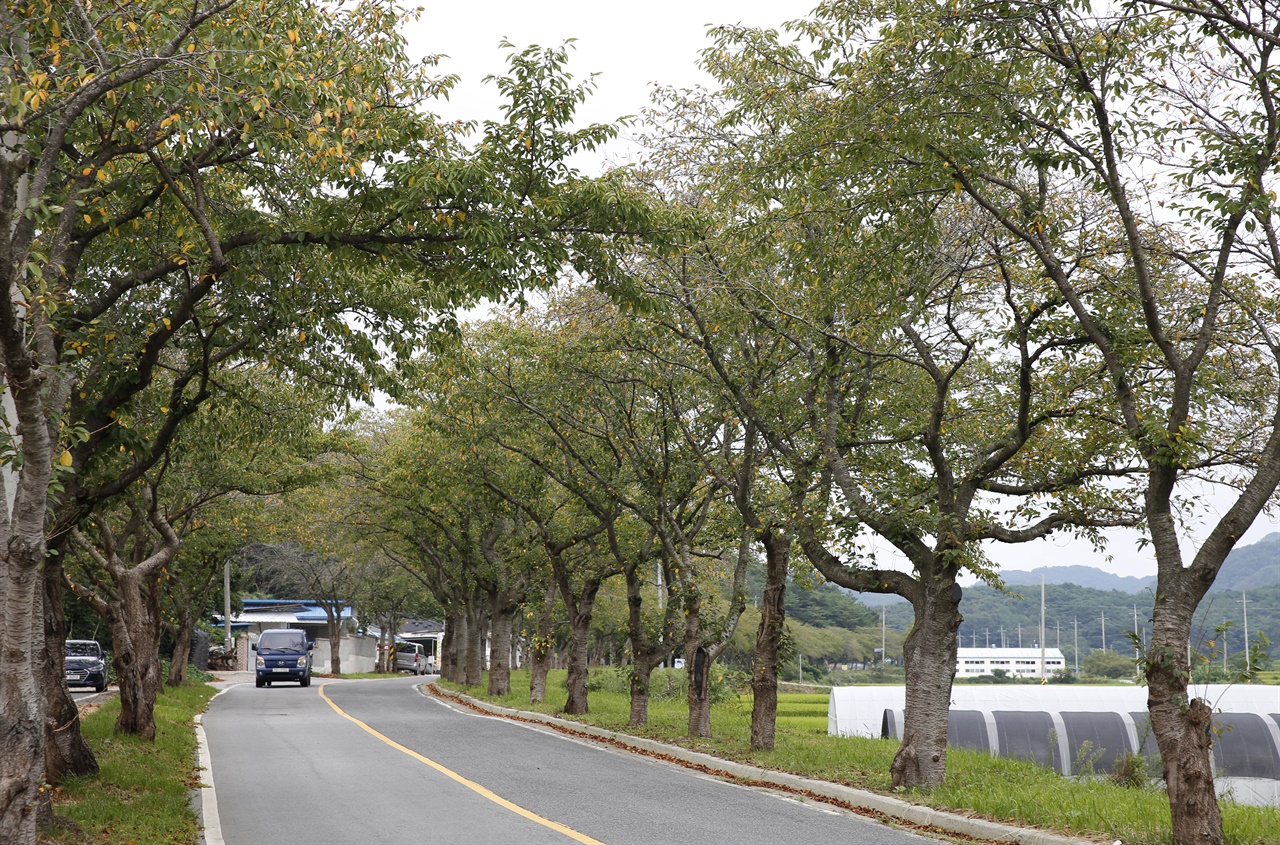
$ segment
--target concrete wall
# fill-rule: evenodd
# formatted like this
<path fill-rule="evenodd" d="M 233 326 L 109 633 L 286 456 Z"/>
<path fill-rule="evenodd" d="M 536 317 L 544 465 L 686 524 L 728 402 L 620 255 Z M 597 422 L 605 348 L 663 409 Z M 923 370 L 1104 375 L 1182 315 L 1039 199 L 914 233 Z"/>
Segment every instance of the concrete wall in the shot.
<path fill-rule="evenodd" d="M 344 636 L 340 641 L 340 649 L 341 667 L 343 674 L 360 673 L 371 673 L 375 669 L 377 654 L 377 638 L 372 636 Z M 324 674 L 331 672 L 331 657 L 329 641 L 325 638 L 316 640 L 313 655 L 313 673 Z"/>

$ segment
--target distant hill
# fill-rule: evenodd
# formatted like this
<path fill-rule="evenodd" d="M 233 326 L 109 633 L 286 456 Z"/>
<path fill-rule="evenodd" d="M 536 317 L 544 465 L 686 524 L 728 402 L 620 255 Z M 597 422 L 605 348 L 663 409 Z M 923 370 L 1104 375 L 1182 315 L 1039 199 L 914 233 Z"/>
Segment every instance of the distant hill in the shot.
<path fill-rule="evenodd" d="M 1212 587 L 1212 591 L 1233 590 L 1250 590 L 1280 584 L 1280 533 L 1271 533 L 1256 543 L 1238 547 L 1229 555 Z"/>
<path fill-rule="evenodd" d="M 1271 533 L 1256 543 L 1236 547 L 1228 557 L 1210 592 L 1250 590 L 1280 585 L 1280 533 Z M 1042 574 L 1047 585 L 1073 584 L 1081 587 L 1108 592 L 1115 591 L 1130 594 L 1140 594 L 1154 587 L 1157 578 L 1154 574 L 1146 577 L 1122 576 L 1094 567 L 1074 565 L 1068 566 L 1039 567 L 1031 570 L 1001 570 L 1001 576 L 1010 588 L 1023 588 L 1040 586 Z M 901 604 L 904 600 L 896 596 L 850 592 L 863 604 L 878 610 L 881 606 Z M 1014 592 L 1025 592 L 1024 588 Z"/>
<path fill-rule="evenodd" d="M 1039 586 L 1042 574 L 1046 584 L 1073 584 L 1083 587 L 1105 591 L 1118 591 L 1128 593 L 1138 593 L 1155 584 L 1156 579 L 1155 575 L 1143 577 L 1117 575 L 1098 568 L 1080 565 L 1043 567 L 1030 570 L 1002 570 L 1001 575 L 1007 585 Z"/>

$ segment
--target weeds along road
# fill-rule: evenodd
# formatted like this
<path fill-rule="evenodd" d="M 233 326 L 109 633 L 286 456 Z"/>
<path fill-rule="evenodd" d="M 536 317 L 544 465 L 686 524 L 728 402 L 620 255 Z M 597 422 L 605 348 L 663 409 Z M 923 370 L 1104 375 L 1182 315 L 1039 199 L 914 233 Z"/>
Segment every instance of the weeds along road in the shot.
<path fill-rule="evenodd" d="M 212 768 L 203 778 L 214 785 L 218 819 L 206 819 L 210 842 L 231 845 L 325 845 L 329 843 L 535 843 L 735 845 L 794 842 L 812 845 L 920 845 L 931 841 L 822 805 L 728 783 L 666 763 L 499 718 L 478 715 L 417 692 L 418 679 L 316 683 L 313 687 L 236 685 L 214 699 L 203 719 Z"/>

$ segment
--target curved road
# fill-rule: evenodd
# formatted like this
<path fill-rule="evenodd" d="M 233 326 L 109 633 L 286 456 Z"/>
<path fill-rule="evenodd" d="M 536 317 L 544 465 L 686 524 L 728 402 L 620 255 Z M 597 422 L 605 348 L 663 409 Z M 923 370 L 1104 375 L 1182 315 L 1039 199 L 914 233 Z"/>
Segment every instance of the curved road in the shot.
<path fill-rule="evenodd" d="M 214 699 L 203 719 L 210 755 L 218 818 L 205 820 L 213 844 L 219 830 L 226 845 L 314 845 L 354 842 L 367 845 L 428 841 L 442 843 L 601 843 L 605 845 L 801 843 L 808 845 L 920 845 L 934 840 L 895 830 L 844 811 L 722 781 L 654 759 L 571 738 L 551 730 L 461 710 L 418 692 L 419 678 L 327 683 L 319 687 L 235 685 Z"/>

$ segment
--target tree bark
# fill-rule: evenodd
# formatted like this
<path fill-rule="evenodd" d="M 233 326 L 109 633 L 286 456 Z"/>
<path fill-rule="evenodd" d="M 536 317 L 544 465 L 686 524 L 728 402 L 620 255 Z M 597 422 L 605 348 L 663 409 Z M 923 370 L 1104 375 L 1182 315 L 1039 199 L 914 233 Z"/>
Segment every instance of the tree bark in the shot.
<path fill-rule="evenodd" d="M 43 642 L 39 567 L 43 550 L 14 537 L 10 539 L 7 555 L 0 557 L 0 599 L 3 609 L 1 635 L 4 648 L 0 653 L 0 843 L 35 843 L 38 808 L 42 802 L 41 789 L 45 779 L 44 731 L 45 727 L 44 699 L 38 687 L 35 667 L 37 644 Z"/>
<path fill-rule="evenodd" d="M 674 623 L 678 604 L 668 596 L 669 603 L 664 614 L 663 635 L 656 638 L 649 635 L 643 624 L 643 582 L 639 574 L 639 566 L 646 561 L 633 560 L 623 569 L 628 595 L 628 626 L 632 660 L 630 687 L 630 705 L 629 726 L 638 726 L 647 724 L 652 671 L 670 654 L 674 638 Z M 666 582 L 672 583 L 669 575 Z"/>
<path fill-rule="evenodd" d="M 442 644 L 443 662 L 442 673 L 447 680 L 460 684 L 465 678 L 465 651 L 467 639 L 466 616 L 460 611 L 455 611 L 451 616 L 447 617 L 445 635 Z"/>
<path fill-rule="evenodd" d="M 44 598 L 44 659 L 39 662 L 42 673 L 40 686 L 44 696 L 45 714 L 45 777 L 50 784 L 57 785 L 67 776 L 93 776 L 99 773 L 99 766 L 93 753 L 81 733 L 78 707 L 70 695 L 65 682 L 65 655 L 66 627 L 64 601 L 66 586 L 61 555 L 48 555 L 45 562 L 43 582 Z"/>
<path fill-rule="evenodd" d="M 185 612 L 179 619 L 174 636 L 174 643 L 171 655 L 169 673 L 165 685 L 174 687 L 180 686 L 186 682 L 188 677 L 188 669 L 194 631 L 195 619 Z"/>
<path fill-rule="evenodd" d="M 1161 757 L 1165 784 L 1171 812 L 1172 841 L 1177 844 L 1222 845 L 1225 839 L 1212 766 L 1212 705 L 1188 694 L 1189 668 L 1186 651 L 1195 612 L 1234 543 L 1235 531 L 1221 531 L 1222 524 L 1203 542 L 1191 566 L 1184 569 L 1176 531 L 1166 505 L 1149 507 L 1149 524 L 1158 564 L 1158 578 L 1151 641 L 1144 658 L 1151 726 Z M 1162 480 L 1160 471 L 1152 475 L 1153 486 Z"/>
<path fill-rule="evenodd" d="M 579 613 L 572 616 L 570 620 L 570 636 L 568 660 L 567 697 L 563 710 L 565 714 L 575 715 L 588 713 L 588 694 L 587 690 L 588 670 L 588 642 L 591 617 L 590 613 Z"/>
<path fill-rule="evenodd" d="M 491 624 L 490 663 L 488 695 L 508 695 L 510 691 L 510 682 L 513 622 L 520 605 L 511 602 L 501 593 L 495 593 L 491 605 Z"/>
<path fill-rule="evenodd" d="M 553 616 L 557 589 L 553 580 L 547 587 L 543 604 L 537 619 L 536 632 L 530 645 L 530 703 L 538 703 L 545 700 L 548 674 L 550 667 L 554 643 L 553 632 Z"/>
<path fill-rule="evenodd" d="M 574 610 L 570 614 L 570 636 L 568 661 L 567 697 L 563 712 L 572 715 L 588 713 L 588 697 L 587 690 L 589 633 L 596 599 L 602 582 L 597 578 L 589 578 L 584 583 Z"/>
<path fill-rule="evenodd" d="M 464 612 L 467 618 L 467 633 L 463 682 L 470 686 L 479 686 L 483 683 L 484 653 L 484 645 L 486 630 L 486 611 L 477 594 L 468 604 Z"/>
<path fill-rule="evenodd" d="M 340 649 L 342 636 L 340 610 L 336 611 L 326 604 L 326 611 L 328 627 L 328 639 L 330 647 L 330 672 L 336 676 L 341 676 L 341 658 Z"/>
<path fill-rule="evenodd" d="M 792 539 L 787 535 L 768 527 L 763 533 L 762 539 L 766 560 L 766 578 L 761 607 L 761 615 L 752 663 L 752 681 L 753 701 L 751 727 L 751 749 L 756 750 L 773 750 L 775 741 L 777 704 L 778 656 L 784 630 L 785 612 L 785 593 Z"/>
<path fill-rule="evenodd" d="M 137 570 L 128 570 L 115 578 L 119 593 L 118 610 L 110 618 L 113 636 L 113 663 L 120 693 L 121 709 L 116 724 L 116 732 L 136 735 L 153 742 L 155 735 L 154 706 L 163 685 L 159 649 L 161 627 L 159 599 L 154 587 Z"/>
<path fill-rule="evenodd" d="M 906 694 L 903 741 L 891 766 L 892 785 L 896 787 L 936 787 L 941 785 L 945 774 L 949 710 L 956 664 L 957 632 L 963 618 L 959 612 L 958 591 L 953 578 L 937 577 L 923 581 L 914 610 L 915 624 L 904 643 L 904 662 L 906 677 Z"/>
<path fill-rule="evenodd" d="M 688 681 L 688 714 L 687 735 L 691 737 L 711 737 L 709 689 L 711 662 L 709 653 L 702 643 L 700 620 L 701 599 L 695 587 L 686 594 L 685 613 L 685 637 L 684 641 L 685 665 Z"/>

